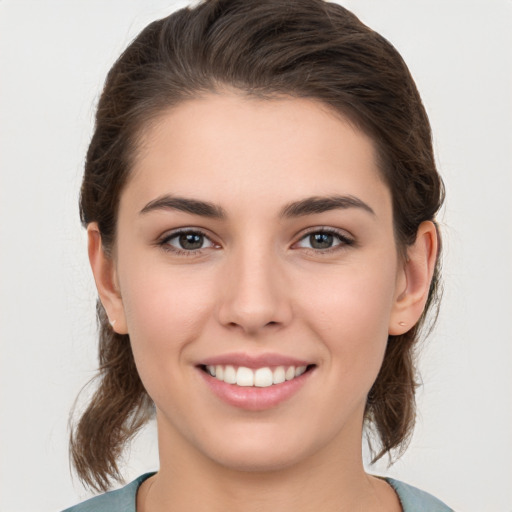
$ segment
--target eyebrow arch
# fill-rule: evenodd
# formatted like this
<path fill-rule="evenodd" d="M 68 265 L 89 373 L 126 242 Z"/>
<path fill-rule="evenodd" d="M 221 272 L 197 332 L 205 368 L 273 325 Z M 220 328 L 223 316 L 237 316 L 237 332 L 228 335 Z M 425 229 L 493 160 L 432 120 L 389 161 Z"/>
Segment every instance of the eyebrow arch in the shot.
<path fill-rule="evenodd" d="M 193 199 L 173 196 L 167 194 L 150 201 L 140 212 L 140 214 L 145 214 L 152 211 L 161 210 L 177 210 L 196 215 L 218 219 L 223 219 L 226 217 L 226 213 L 221 207 L 209 202 Z"/>
<path fill-rule="evenodd" d="M 337 195 L 323 197 L 321 196 L 314 196 L 290 203 L 283 208 L 279 216 L 289 218 L 321 213 L 332 210 L 337 209 L 359 208 L 375 216 L 374 210 L 367 204 L 358 198 L 350 195 L 343 196 Z M 167 194 L 149 202 L 140 212 L 140 214 L 145 214 L 152 211 L 171 209 L 206 217 L 221 219 L 225 219 L 227 216 L 223 208 L 210 202 L 188 198 L 173 196 Z"/>
<path fill-rule="evenodd" d="M 337 209 L 359 208 L 375 216 L 374 210 L 367 204 L 355 196 L 349 195 L 334 195 L 325 197 L 319 196 L 314 196 L 295 202 L 290 203 L 283 208 L 280 215 L 282 217 L 289 218 L 321 213 L 332 210 Z"/>

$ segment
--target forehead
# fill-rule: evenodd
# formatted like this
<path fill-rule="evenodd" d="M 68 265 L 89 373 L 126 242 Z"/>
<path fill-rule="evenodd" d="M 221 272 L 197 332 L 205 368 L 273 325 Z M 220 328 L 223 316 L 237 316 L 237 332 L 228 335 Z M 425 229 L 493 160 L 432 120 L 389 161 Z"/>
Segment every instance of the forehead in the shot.
<path fill-rule="evenodd" d="M 144 131 L 133 166 L 132 175 L 122 199 L 127 195 L 142 207 L 147 202 L 164 193 L 187 196 L 218 203 L 240 200 L 248 201 L 260 199 L 269 209 L 275 203 L 276 208 L 284 202 L 296 200 L 300 196 L 348 194 L 370 199 L 372 195 L 386 206 L 389 195 L 377 165 L 374 145 L 371 139 L 338 114 L 320 102 L 309 99 L 285 97 L 270 99 L 262 99 L 230 92 L 213 94 L 186 101 L 164 112 Z"/>

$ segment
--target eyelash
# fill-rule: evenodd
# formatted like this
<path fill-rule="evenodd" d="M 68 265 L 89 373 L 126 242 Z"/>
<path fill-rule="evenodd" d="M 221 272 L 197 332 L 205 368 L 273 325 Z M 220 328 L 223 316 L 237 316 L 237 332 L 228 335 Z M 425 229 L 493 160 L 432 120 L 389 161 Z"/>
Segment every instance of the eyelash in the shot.
<path fill-rule="evenodd" d="M 213 246 L 217 246 L 205 232 L 199 229 L 182 229 L 165 235 L 164 237 L 159 240 L 157 244 L 165 251 L 180 256 L 194 256 L 199 254 L 206 248 L 195 249 L 191 250 L 179 249 L 170 245 L 169 243 L 170 241 L 183 235 L 199 235 L 210 241 Z"/>
<path fill-rule="evenodd" d="M 293 245 L 296 245 L 314 234 L 329 234 L 336 238 L 339 242 L 339 244 L 333 246 L 325 249 L 303 248 L 307 251 L 316 255 L 326 255 L 338 251 L 346 249 L 348 247 L 355 245 L 355 240 L 346 235 L 345 233 L 333 228 L 325 227 L 316 227 L 311 229 L 301 236 L 301 238 Z"/>
<path fill-rule="evenodd" d="M 337 251 L 342 250 L 355 244 L 354 240 L 343 233 L 333 228 L 321 227 L 311 228 L 311 229 L 302 235 L 300 239 L 292 245 L 295 246 L 312 235 L 315 234 L 328 234 L 334 236 L 339 242 L 338 244 L 328 248 L 322 249 L 317 249 L 305 247 L 303 249 L 316 255 L 328 254 Z M 199 229 L 182 229 L 165 235 L 157 243 L 164 251 L 172 253 L 179 256 L 194 256 L 199 254 L 207 248 L 192 249 L 192 250 L 179 249 L 170 245 L 169 242 L 183 235 L 198 235 L 204 237 L 204 239 L 209 240 L 212 245 L 218 247 L 205 232 Z"/>

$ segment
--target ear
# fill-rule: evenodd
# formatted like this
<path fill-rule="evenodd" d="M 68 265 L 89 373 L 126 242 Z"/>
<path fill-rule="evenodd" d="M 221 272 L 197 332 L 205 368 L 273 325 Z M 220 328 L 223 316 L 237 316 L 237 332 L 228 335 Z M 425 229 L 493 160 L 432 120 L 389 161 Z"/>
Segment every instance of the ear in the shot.
<path fill-rule="evenodd" d="M 126 321 L 121 294 L 120 294 L 116 271 L 115 263 L 112 258 L 105 253 L 102 243 L 101 236 L 97 223 L 94 222 L 89 224 L 87 228 L 88 242 L 88 254 L 91 267 L 100 299 L 110 321 L 113 330 L 119 334 L 127 334 Z"/>
<path fill-rule="evenodd" d="M 419 225 L 415 242 L 407 248 L 406 259 L 397 277 L 397 289 L 388 331 L 390 335 L 398 335 L 403 334 L 412 328 L 422 315 L 427 300 L 438 252 L 438 241 L 436 225 L 430 221 L 425 221 Z"/>

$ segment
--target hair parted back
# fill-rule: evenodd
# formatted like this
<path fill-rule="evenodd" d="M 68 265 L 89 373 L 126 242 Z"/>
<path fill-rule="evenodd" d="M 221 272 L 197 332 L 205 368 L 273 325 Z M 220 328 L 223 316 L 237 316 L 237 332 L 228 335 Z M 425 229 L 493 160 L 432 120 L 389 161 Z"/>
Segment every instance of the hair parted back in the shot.
<path fill-rule="evenodd" d="M 418 227 L 424 220 L 433 220 L 443 201 L 443 185 L 435 167 L 429 122 L 414 82 L 402 58 L 390 43 L 360 22 L 354 15 L 339 5 L 321 0 L 207 0 L 192 8 L 185 8 L 147 26 L 121 55 L 108 74 L 97 110 L 95 129 L 87 154 L 80 200 L 80 213 L 83 226 L 97 221 L 105 251 L 109 255 L 115 244 L 117 215 L 120 196 L 129 176 L 138 141 L 150 122 L 164 111 L 184 100 L 228 87 L 238 89 L 241 93 L 270 99 L 281 95 L 317 99 L 347 118 L 373 140 L 378 152 L 380 169 L 392 195 L 395 232 L 398 247 L 404 252 L 415 239 Z M 124 447 L 153 414 L 153 405 L 137 373 L 128 335 L 115 334 L 101 305 L 98 301 L 99 343 L 99 368 L 97 390 L 71 432 L 71 457 L 80 479 L 92 488 L 106 490 L 113 480 L 121 480 L 118 463 Z M 438 259 L 425 312 L 416 326 L 403 335 L 389 337 L 382 368 L 368 396 L 365 419 L 366 425 L 380 443 L 375 460 L 390 452 L 401 453 L 406 447 L 414 426 L 416 377 L 414 353 L 427 312 L 437 305 L 439 294 L 439 263 Z"/>

